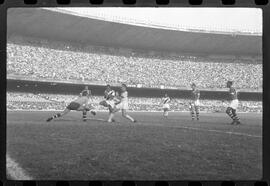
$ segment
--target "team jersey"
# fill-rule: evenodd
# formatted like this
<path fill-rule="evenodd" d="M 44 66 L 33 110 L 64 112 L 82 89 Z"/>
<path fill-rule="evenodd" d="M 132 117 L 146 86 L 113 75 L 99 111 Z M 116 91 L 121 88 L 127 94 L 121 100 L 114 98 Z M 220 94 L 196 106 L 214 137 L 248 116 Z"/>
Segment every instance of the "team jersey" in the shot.
<path fill-rule="evenodd" d="M 124 92 L 122 92 L 121 95 L 121 102 L 128 102 L 128 92 L 126 91 Z"/>
<path fill-rule="evenodd" d="M 91 94 L 90 91 L 91 90 L 85 89 L 80 93 L 80 95 L 81 97 L 84 92 L 86 92 L 89 96 Z"/>
<path fill-rule="evenodd" d="M 230 98 L 231 100 L 235 100 L 239 98 L 237 98 L 237 93 L 235 89 L 232 87 L 229 89 Z"/>
<path fill-rule="evenodd" d="M 197 100 L 200 98 L 200 91 L 197 89 L 191 91 L 192 100 L 196 101 Z"/>
<path fill-rule="evenodd" d="M 108 90 L 106 89 L 104 93 L 104 98 L 107 100 L 113 99 L 113 98 L 115 95 L 115 91 L 113 90 Z"/>
<path fill-rule="evenodd" d="M 79 97 L 75 100 L 73 102 L 79 103 L 80 105 L 87 104 L 88 104 L 89 98 L 86 96 L 83 96 Z"/>
<path fill-rule="evenodd" d="M 171 101 L 170 97 L 164 97 L 163 100 L 163 104 L 167 104 Z"/>

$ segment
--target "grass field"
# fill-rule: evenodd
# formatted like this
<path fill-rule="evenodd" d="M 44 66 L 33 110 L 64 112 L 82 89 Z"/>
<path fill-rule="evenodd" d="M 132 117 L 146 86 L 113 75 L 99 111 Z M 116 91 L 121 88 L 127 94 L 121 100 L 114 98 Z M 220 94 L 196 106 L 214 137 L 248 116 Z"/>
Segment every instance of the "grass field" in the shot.
<path fill-rule="evenodd" d="M 90 180 L 117 180 L 121 179 L 130 180 L 179 180 L 184 179 L 201 180 L 205 179 L 216 180 L 220 179 L 225 180 L 236 179 L 240 180 L 257 179 L 262 178 L 262 115 L 253 113 L 239 114 L 244 125 L 236 126 L 229 125 L 230 119 L 223 113 L 202 113 L 200 121 L 191 121 L 189 113 L 170 113 L 169 119 L 163 119 L 160 113 L 133 112 L 129 113 L 137 119 L 139 123 L 131 123 L 117 115 L 115 123 L 107 123 L 98 119 L 107 119 L 107 113 L 99 113 L 86 122 L 81 122 L 81 113 L 74 112 L 64 117 L 49 123 L 44 122 L 53 112 L 42 112 L 10 111 L 7 115 L 7 166 L 10 179 L 18 179 L 21 171 L 26 176 L 22 179 L 36 179 L 41 180 L 45 179 Z"/>

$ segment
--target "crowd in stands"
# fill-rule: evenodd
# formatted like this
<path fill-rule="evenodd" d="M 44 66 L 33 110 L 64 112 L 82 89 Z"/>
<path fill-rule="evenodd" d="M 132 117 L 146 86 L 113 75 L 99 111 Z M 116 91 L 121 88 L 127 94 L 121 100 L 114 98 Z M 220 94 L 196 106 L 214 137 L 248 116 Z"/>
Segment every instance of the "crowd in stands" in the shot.
<path fill-rule="evenodd" d="M 7 109 L 10 110 L 62 110 L 73 100 L 78 96 L 75 95 L 67 95 L 45 94 L 17 93 L 11 92 L 7 92 Z M 161 103 L 162 99 L 160 98 L 147 98 L 129 97 L 129 110 L 136 111 L 161 111 L 162 107 Z M 224 112 L 229 102 L 225 102 L 218 100 L 201 100 L 201 106 L 199 110 L 209 112 Z M 238 112 L 262 112 L 262 102 L 248 101 L 240 101 Z M 170 103 L 172 111 L 189 111 L 189 100 L 185 99 L 175 99 L 173 98 L 171 103 Z M 105 110 L 107 109 L 99 105 L 99 102 L 103 100 L 103 96 L 92 96 L 92 106 L 94 106 L 96 110 Z"/>
<path fill-rule="evenodd" d="M 135 85 L 139 84 L 145 87 L 155 87 L 163 85 L 170 87 L 189 87 L 192 81 L 202 88 L 224 88 L 226 80 L 234 80 L 236 88 L 245 89 L 262 89 L 262 63 L 254 63 L 233 59 L 211 59 L 200 57 L 177 55 L 138 52 L 126 49 L 107 48 L 94 46 L 83 46 L 80 44 L 69 44 L 60 42 L 29 38 L 16 36 L 8 38 L 7 51 L 7 76 L 12 75 L 17 75 L 40 79 L 57 80 L 75 80 L 93 82 L 114 83 L 125 82 L 126 84 Z"/>

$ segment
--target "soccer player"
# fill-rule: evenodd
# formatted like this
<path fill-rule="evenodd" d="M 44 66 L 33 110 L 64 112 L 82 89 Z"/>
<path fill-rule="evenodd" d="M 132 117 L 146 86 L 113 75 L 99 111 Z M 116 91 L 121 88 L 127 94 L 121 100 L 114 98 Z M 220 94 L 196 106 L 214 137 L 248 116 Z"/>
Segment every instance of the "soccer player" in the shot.
<path fill-rule="evenodd" d="M 111 100 L 113 99 L 115 95 L 115 91 L 111 89 L 110 85 L 108 84 L 105 91 L 104 92 L 104 96 L 105 100 L 101 101 L 99 104 L 105 107 L 108 107 L 109 109 L 109 105 L 112 104 Z"/>
<path fill-rule="evenodd" d="M 82 90 L 82 93 L 81 91 L 80 95 L 81 97 L 83 92 L 87 92 L 88 95 L 91 95 L 91 90 L 88 89 L 88 86 L 85 86 L 84 90 Z"/>
<path fill-rule="evenodd" d="M 227 88 L 229 88 L 230 101 L 230 105 L 227 107 L 226 111 L 227 115 L 234 121 L 230 124 L 234 125 L 232 124 L 241 124 L 240 119 L 237 115 L 236 112 L 238 105 L 239 101 L 238 103 L 238 94 L 233 86 L 233 81 L 227 81 Z"/>
<path fill-rule="evenodd" d="M 122 83 L 121 88 L 120 100 L 119 102 L 115 102 L 115 106 L 112 109 L 109 116 L 108 122 L 112 122 L 113 120 L 114 115 L 117 111 L 121 110 L 122 112 L 122 116 L 127 119 L 131 121 L 132 122 L 136 122 L 136 120 L 129 115 L 127 114 L 128 106 L 128 94 L 127 87 L 124 83 L 123 85 Z"/>
<path fill-rule="evenodd" d="M 195 115 L 196 113 L 196 118 L 198 121 L 199 119 L 199 110 L 200 100 L 199 102 L 200 96 L 200 92 L 197 88 L 195 83 L 192 83 L 191 86 L 192 90 L 191 91 L 191 96 L 190 109 L 192 120 L 194 120 L 195 119 Z"/>
<path fill-rule="evenodd" d="M 65 110 L 60 113 L 58 113 L 50 117 L 46 120 L 48 122 L 56 118 L 62 117 L 63 116 L 70 112 L 71 110 L 82 111 L 83 113 L 83 121 L 86 121 L 87 110 L 91 112 L 91 114 L 96 115 L 96 112 L 92 110 L 93 108 L 88 104 L 90 95 L 87 91 L 83 91 L 79 97 L 75 100 L 70 103 L 65 109 Z"/>
<path fill-rule="evenodd" d="M 163 113 L 164 118 L 168 118 L 169 111 L 170 109 L 170 105 L 169 104 L 171 100 L 167 93 L 166 92 L 164 98 L 162 98 L 163 107 L 162 107 L 164 112 Z"/>

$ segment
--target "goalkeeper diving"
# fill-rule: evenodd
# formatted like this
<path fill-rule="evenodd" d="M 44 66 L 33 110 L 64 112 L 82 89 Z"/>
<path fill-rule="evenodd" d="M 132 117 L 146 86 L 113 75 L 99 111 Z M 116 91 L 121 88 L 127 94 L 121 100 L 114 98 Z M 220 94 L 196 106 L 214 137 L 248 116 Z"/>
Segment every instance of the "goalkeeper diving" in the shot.
<path fill-rule="evenodd" d="M 56 118 L 62 117 L 63 116 L 67 114 L 72 110 L 78 111 L 82 111 L 83 117 L 82 115 L 83 121 L 85 121 L 87 120 L 86 115 L 87 117 L 87 113 L 89 110 L 92 115 L 96 115 L 96 112 L 92 109 L 94 109 L 92 105 L 88 102 L 90 102 L 91 93 L 89 89 L 88 91 L 88 87 L 84 87 L 86 88 L 81 92 L 79 97 L 73 101 L 61 112 L 54 115 L 50 117 L 46 120 L 48 122 Z"/>

